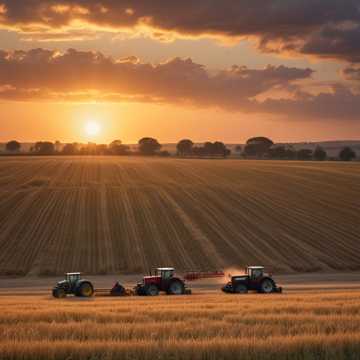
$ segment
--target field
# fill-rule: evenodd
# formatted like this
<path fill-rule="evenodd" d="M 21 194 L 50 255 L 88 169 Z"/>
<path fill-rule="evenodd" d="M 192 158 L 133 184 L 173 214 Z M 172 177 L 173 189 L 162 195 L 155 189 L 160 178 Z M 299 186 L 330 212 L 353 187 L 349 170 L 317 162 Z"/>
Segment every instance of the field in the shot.
<path fill-rule="evenodd" d="M 172 265 L 180 270 L 193 269 L 210 269 L 238 267 L 247 264 L 264 264 L 280 272 L 350 270 L 359 269 L 360 196 L 360 163 L 217 160 L 193 160 L 122 157 L 1 157 L 0 165 L 0 275 L 55 275 L 70 271 L 82 271 L 90 274 L 139 273 L 159 265 Z"/>
<path fill-rule="evenodd" d="M 195 295 L 178 297 L 162 296 L 155 298 L 97 298 L 89 300 L 74 299 L 54 300 L 47 295 L 29 296 L 0 296 L 0 349 L 1 359 L 92 359 L 145 359 L 255 359 L 358 359 L 360 351 L 360 290 L 298 292 L 277 295 L 223 295 L 211 292 L 199 293 Z"/>

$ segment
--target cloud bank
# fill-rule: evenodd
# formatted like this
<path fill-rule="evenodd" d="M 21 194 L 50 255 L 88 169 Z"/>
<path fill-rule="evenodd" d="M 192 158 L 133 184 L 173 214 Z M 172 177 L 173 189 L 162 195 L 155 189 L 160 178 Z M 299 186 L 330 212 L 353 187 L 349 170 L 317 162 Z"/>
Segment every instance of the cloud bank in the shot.
<path fill-rule="evenodd" d="M 71 49 L 63 53 L 39 48 L 27 51 L 0 51 L 0 98 L 4 100 L 25 101 L 108 101 L 115 102 L 128 101 L 165 103 L 199 107 L 216 107 L 230 111 L 281 114 L 290 114 L 295 117 L 300 116 L 304 118 L 331 118 L 358 119 L 360 112 L 360 96 L 348 89 L 339 85 L 334 85 L 330 92 L 314 94 L 307 92 L 302 84 L 303 80 L 311 82 L 312 70 L 283 66 L 268 66 L 262 69 L 253 69 L 243 66 L 236 66 L 216 72 L 209 71 L 206 67 L 189 59 L 174 58 L 159 64 L 144 63 L 134 56 L 116 60 L 99 52 L 88 52 Z M 281 97 L 273 97 L 272 93 L 282 93 Z"/>
<path fill-rule="evenodd" d="M 211 36 L 221 37 L 232 40 L 248 37 L 257 39 L 259 50 L 266 52 L 305 54 L 319 57 L 332 58 L 353 62 L 360 62 L 360 4 L 358 0 L 236 0 L 205 0 L 197 1 L 175 0 L 139 0 L 135 1 L 123 0 L 63 0 L 59 1 L 49 0 L 0 0 L 0 26 L 25 33 L 46 37 L 61 38 L 61 34 L 71 37 L 72 30 L 79 35 L 79 28 L 112 31 L 136 31 L 140 28 L 149 30 L 153 36 L 162 39 L 168 34 L 175 36 L 190 36 L 194 37 Z"/>

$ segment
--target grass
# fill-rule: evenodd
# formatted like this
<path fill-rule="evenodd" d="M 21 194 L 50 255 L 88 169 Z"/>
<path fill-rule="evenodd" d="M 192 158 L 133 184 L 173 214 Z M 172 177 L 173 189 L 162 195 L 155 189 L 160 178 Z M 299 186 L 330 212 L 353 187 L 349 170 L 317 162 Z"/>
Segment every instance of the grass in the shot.
<path fill-rule="evenodd" d="M 52 275 L 72 271 L 102 274 L 128 272 L 143 272 L 154 266 L 174 265 L 178 270 L 195 269 L 218 269 L 249 264 L 263 264 L 279 272 L 348 270 L 359 269 L 358 255 L 360 250 L 359 235 L 360 214 L 358 200 L 360 192 L 360 163 L 215 160 L 149 159 L 129 157 L 1 157 L 0 165 L 0 275 Z"/>
<path fill-rule="evenodd" d="M 179 297 L 162 296 L 155 298 L 97 298 L 89 300 L 70 299 L 56 300 L 45 296 L 0 296 L 0 349 L 1 359 L 131 359 L 245 359 L 358 359 L 360 355 L 360 291 L 353 292 L 299 293 L 266 296 L 257 294 L 240 296 L 208 293 Z"/>

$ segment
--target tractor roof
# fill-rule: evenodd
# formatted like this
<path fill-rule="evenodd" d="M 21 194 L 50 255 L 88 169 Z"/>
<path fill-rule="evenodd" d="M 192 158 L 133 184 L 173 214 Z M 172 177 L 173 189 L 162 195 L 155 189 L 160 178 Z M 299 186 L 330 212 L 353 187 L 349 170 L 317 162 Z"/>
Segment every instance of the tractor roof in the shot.
<path fill-rule="evenodd" d="M 78 272 L 69 272 L 71 273 L 66 273 L 66 275 L 79 275 L 82 273 Z"/>
<path fill-rule="evenodd" d="M 264 269 L 264 266 L 248 266 L 248 268 L 253 269 Z"/>
<path fill-rule="evenodd" d="M 172 271 L 176 270 L 172 267 L 160 267 L 158 268 L 157 269 L 157 270 L 162 271 Z"/>

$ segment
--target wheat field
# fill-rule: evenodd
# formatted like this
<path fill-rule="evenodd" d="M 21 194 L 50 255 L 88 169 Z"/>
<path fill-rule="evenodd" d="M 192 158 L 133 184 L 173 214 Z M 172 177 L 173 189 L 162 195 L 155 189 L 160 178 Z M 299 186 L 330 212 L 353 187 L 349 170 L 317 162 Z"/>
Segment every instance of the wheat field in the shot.
<path fill-rule="evenodd" d="M 197 269 L 220 269 L 248 264 L 264 264 L 279 272 L 348 270 L 359 269 L 360 197 L 360 163 L 263 161 L 171 159 L 128 157 L 0 157 L 0 275 L 53 275 L 71 271 L 81 271 L 90 274 L 125 273 L 139 273 L 155 266 L 175 266 L 178 270 Z"/>
<path fill-rule="evenodd" d="M 358 359 L 360 351 L 360 290 L 350 292 L 313 292 L 276 295 L 224 295 L 213 293 L 206 293 L 187 296 L 171 297 L 166 295 L 155 298 L 98 298 L 87 300 L 72 298 L 61 300 L 51 299 L 47 296 L 0 296 L 0 349 L 1 359 L 51 359 L 93 360 L 130 359 L 134 360 L 173 359 L 272 359 Z"/>

